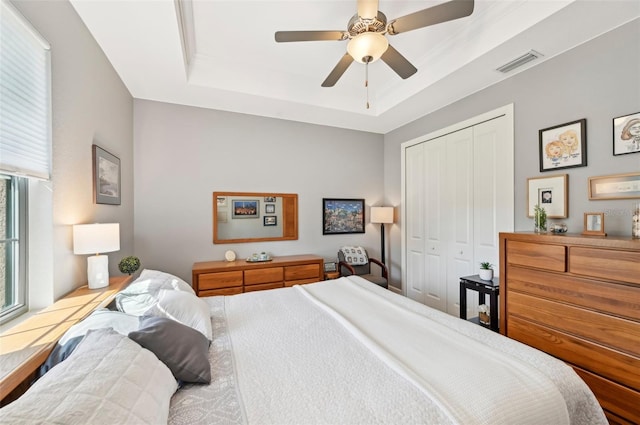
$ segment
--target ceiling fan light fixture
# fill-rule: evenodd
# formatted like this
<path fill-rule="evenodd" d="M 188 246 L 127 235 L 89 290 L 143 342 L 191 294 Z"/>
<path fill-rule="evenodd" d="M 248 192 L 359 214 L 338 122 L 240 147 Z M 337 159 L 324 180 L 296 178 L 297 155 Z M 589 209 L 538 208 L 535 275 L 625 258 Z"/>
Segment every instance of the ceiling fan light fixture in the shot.
<path fill-rule="evenodd" d="M 375 32 L 364 32 L 357 35 L 348 42 L 347 49 L 348 52 L 357 62 L 364 63 L 372 62 L 380 58 L 386 51 L 389 45 L 387 38 L 383 34 Z"/>

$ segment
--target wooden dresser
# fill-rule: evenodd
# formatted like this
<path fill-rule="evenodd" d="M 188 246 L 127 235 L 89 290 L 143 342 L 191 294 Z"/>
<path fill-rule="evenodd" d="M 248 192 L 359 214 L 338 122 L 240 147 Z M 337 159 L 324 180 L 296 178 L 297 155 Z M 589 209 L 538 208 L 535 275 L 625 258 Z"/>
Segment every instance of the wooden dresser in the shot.
<path fill-rule="evenodd" d="M 576 235 L 562 235 L 523 233 L 500 233 L 501 312 L 500 331 L 507 336 L 544 351 L 570 364 L 594 392 L 611 423 L 624 424 L 640 424 L 640 241 L 622 237 L 591 237 Z"/>
<path fill-rule="evenodd" d="M 248 262 L 244 260 L 239 260 L 231 262 L 225 261 L 195 262 L 192 269 L 192 285 L 198 296 L 229 295 L 252 291 L 270 289 L 307 283 L 317 282 L 323 280 L 323 258 L 315 255 L 275 256 L 271 261 L 263 262 Z"/>

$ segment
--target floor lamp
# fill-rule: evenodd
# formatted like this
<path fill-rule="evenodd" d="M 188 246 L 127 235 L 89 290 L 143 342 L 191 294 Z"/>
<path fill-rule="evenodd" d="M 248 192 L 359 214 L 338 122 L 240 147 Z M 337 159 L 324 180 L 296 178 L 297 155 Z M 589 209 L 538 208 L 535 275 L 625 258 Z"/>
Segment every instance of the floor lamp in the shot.
<path fill-rule="evenodd" d="M 385 263 L 385 235 L 384 224 L 392 224 L 394 221 L 394 207 L 371 207 L 371 223 L 379 223 L 381 226 L 381 260 L 384 265 Z"/>

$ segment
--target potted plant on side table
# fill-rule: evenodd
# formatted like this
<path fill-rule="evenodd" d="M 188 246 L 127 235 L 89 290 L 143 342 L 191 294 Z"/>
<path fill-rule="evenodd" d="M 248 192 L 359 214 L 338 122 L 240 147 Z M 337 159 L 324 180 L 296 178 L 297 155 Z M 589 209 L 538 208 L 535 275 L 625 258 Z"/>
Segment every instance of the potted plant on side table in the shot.
<path fill-rule="evenodd" d="M 491 281 L 493 278 L 493 265 L 489 262 L 481 262 L 480 265 L 479 275 L 480 279 L 488 281 Z"/>

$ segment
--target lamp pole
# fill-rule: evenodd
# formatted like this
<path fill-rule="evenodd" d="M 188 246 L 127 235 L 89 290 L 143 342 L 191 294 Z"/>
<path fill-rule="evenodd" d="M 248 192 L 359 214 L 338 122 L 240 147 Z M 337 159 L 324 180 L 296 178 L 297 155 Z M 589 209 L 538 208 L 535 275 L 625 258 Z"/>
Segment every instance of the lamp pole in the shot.
<path fill-rule="evenodd" d="M 384 223 L 381 223 L 381 259 L 382 263 L 386 265 L 385 260 L 385 234 Z"/>

